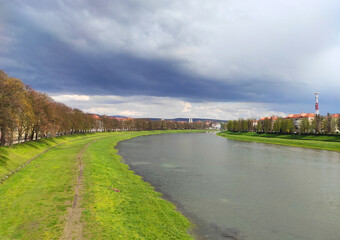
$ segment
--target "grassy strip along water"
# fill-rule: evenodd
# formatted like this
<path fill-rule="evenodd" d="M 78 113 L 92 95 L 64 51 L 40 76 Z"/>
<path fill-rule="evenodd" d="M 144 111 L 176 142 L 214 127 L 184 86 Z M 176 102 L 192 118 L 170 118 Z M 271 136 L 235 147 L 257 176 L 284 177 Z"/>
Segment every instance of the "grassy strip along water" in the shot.
<path fill-rule="evenodd" d="M 245 141 L 249 141 L 265 143 L 293 146 L 300 147 L 318 149 L 336 151 L 340 151 L 340 136 L 308 135 L 303 135 L 273 134 L 256 133 L 226 132 L 221 132 L 217 134 L 217 135 L 231 139 Z"/>
<path fill-rule="evenodd" d="M 142 135 L 147 135 L 151 132 L 119 133 L 113 138 L 108 138 L 94 143 L 86 150 L 84 158 L 85 166 L 84 175 L 86 193 L 84 197 L 85 201 L 83 214 L 84 218 L 84 222 L 92 224 L 86 224 L 85 229 L 85 237 L 88 239 L 193 239 L 187 233 L 190 224 L 188 220 L 175 210 L 175 206 L 169 202 L 161 198 L 161 194 L 154 191 L 153 187 L 149 184 L 143 181 L 140 176 L 135 175 L 133 171 L 129 170 L 129 166 L 121 162 L 121 157 L 117 155 L 117 151 L 114 147 L 119 141 Z"/>
<path fill-rule="evenodd" d="M 63 233 L 68 214 L 68 208 L 72 207 L 78 174 L 79 164 L 77 157 L 83 149 L 82 160 L 84 166 L 82 195 L 80 204 L 83 210 L 81 220 L 84 239 L 193 239 L 187 232 L 191 225 L 189 221 L 176 210 L 173 204 L 161 198 L 161 194 L 157 193 L 150 185 L 146 183 L 123 163 L 114 146 L 120 141 L 139 136 L 145 135 L 175 132 L 180 131 L 155 131 L 153 132 L 127 132 L 96 134 L 74 141 L 70 141 L 51 149 L 37 158 L 0 185 L 0 239 L 60 239 Z M 7 159 L 7 163 L 12 161 L 11 157 L 19 153 L 23 162 L 48 146 L 44 143 L 35 142 L 33 149 L 37 149 L 35 153 L 29 152 L 27 144 L 15 145 L 15 152 L 11 153 L 13 148 L 5 147 Z"/>

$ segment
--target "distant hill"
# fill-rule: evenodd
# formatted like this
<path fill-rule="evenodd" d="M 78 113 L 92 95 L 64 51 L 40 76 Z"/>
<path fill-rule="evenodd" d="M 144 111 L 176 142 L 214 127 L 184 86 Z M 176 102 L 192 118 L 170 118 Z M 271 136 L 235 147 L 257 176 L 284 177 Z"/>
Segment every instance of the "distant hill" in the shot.
<path fill-rule="evenodd" d="M 121 118 L 128 118 L 125 116 L 116 115 L 112 116 L 108 116 L 110 117 Z"/>

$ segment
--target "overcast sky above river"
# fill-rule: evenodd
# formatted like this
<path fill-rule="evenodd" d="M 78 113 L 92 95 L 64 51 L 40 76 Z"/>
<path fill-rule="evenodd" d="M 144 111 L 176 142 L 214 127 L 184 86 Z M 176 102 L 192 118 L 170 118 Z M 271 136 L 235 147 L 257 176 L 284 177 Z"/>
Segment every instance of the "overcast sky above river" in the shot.
<path fill-rule="evenodd" d="M 0 0 L 0 67 L 11 76 L 19 78 L 35 89 L 46 92 L 56 100 L 88 112 L 136 117 L 200 117 L 228 119 L 314 111 L 314 91 L 320 91 L 320 110 L 322 114 L 339 112 L 340 100 L 340 2 L 336 0 L 275 0 L 217 0 L 211 1 L 155 0 L 121 0 L 109 1 L 99 0 L 51 1 L 29 0 Z"/>

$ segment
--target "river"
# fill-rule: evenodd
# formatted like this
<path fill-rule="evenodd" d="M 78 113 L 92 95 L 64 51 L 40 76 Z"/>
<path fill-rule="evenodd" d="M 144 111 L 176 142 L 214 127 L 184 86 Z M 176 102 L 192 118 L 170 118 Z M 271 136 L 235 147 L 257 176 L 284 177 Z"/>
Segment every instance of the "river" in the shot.
<path fill-rule="evenodd" d="M 123 141 L 118 144 L 119 153 L 135 172 L 152 185 L 168 199 L 174 202 L 180 211 L 189 218 L 196 226 L 195 230 L 196 238 L 203 239 L 296 240 L 340 240 L 340 153 L 335 152 L 231 140 L 211 134 L 199 133 L 186 134 L 169 134 L 145 136 Z"/>

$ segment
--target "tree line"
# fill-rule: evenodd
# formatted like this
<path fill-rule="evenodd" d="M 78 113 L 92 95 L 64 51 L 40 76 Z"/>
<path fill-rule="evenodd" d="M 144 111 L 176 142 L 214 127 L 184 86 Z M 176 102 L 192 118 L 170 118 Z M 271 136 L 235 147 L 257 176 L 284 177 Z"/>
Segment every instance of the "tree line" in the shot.
<path fill-rule="evenodd" d="M 126 119 L 120 121 L 114 118 L 105 116 L 101 116 L 85 113 L 79 109 L 71 108 L 62 103 L 56 102 L 46 94 L 35 90 L 25 84 L 19 79 L 8 76 L 4 71 L 0 70 L 0 146 L 10 145 L 15 142 L 30 141 L 42 138 L 73 134 L 101 131 L 136 130 L 197 129 L 203 129 L 208 126 L 204 123 L 194 123 L 165 121 L 152 121 L 148 119 Z"/>
<path fill-rule="evenodd" d="M 32 140 L 49 136 L 89 132 L 92 127 L 94 122 L 92 117 L 78 109 L 73 109 L 61 103 L 56 102 L 46 94 L 37 91 L 26 85 L 19 79 L 8 76 L 4 71 L 0 71 L 0 145 L 12 144 L 15 140 L 19 142 Z M 17 135 L 17 139 L 13 138 Z"/>
<path fill-rule="evenodd" d="M 206 123 L 208 122 L 195 122 L 191 123 L 183 121 L 159 120 L 151 120 L 146 118 L 134 119 L 130 118 L 124 119 L 119 119 L 112 117 L 108 117 L 104 115 L 99 117 L 96 121 L 95 127 L 96 131 L 102 131 L 100 130 L 107 131 L 140 131 L 144 130 L 148 131 L 159 130 L 174 130 L 197 129 L 206 129 L 212 126 Z"/>
<path fill-rule="evenodd" d="M 231 120 L 226 123 L 222 124 L 222 129 L 225 130 L 237 132 L 247 132 L 270 133 L 278 133 L 287 134 L 291 133 L 310 134 L 332 134 L 337 132 L 337 130 L 340 126 L 340 118 L 333 118 L 331 114 L 328 113 L 327 116 L 316 115 L 313 120 L 310 121 L 306 118 L 300 119 L 296 122 L 292 119 L 288 119 L 277 117 L 265 118 L 267 119 L 257 121 L 256 119 L 245 119 Z"/>

